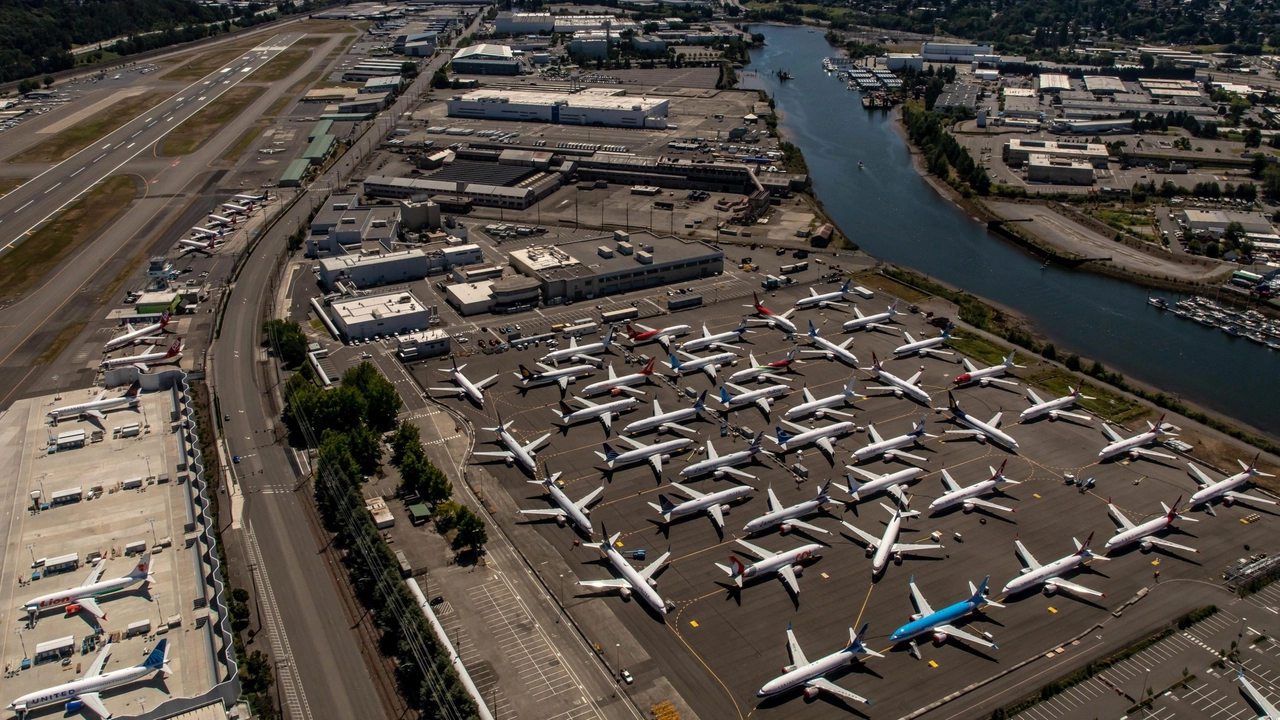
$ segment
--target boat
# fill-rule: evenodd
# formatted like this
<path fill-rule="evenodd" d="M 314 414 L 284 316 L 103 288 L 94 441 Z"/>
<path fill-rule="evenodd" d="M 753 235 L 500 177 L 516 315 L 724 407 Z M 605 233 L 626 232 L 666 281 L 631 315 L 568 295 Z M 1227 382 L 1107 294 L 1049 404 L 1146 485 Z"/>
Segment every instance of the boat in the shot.
<path fill-rule="evenodd" d="M 1234 324 L 1227 324 L 1221 328 L 1225 333 L 1232 337 L 1239 337 L 1241 333 L 1238 326 Z"/>
<path fill-rule="evenodd" d="M 1169 308 L 1169 304 L 1164 298 L 1156 297 L 1148 297 L 1148 304 L 1162 310 L 1166 310 Z"/>
<path fill-rule="evenodd" d="M 1267 347 L 1272 350 L 1280 351 L 1280 342 L 1271 342 L 1267 343 Z"/>
<path fill-rule="evenodd" d="M 860 170 L 864 168 L 864 163 L 861 161 L 859 161 L 857 166 Z"/>
<path fill-rule="evenodd" d="M 1195 318 L 1200 324 L 1211 327 L 1215 327 L 1215 323 L 1212 318 L 1204 315 L 1200 315 Z"/>

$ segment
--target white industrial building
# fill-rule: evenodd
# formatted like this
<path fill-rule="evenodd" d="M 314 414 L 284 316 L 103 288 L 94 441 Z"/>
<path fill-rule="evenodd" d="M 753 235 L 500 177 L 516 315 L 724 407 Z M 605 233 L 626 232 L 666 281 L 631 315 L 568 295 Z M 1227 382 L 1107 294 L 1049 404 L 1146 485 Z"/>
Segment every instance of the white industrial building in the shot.
<path fill-rule="evenodd" d="M 994 49 L 992 45 L 926 42 L 921 45 L 921 56 L 924 61 L 933 62 L 964 63 L 974 62 L 976 56 L 988 56 L 994 54 Z"/>
<path fill-rule="evenodd" d="M 401 291 L 392 293 L 356 297 L 332 302 L 329 308 L 329 317 L 342 334 L 348 339 L 365 339 L 380 335 L 384 336 L 421 330 L 429 328 L 432 315 L 431 309 L 426 306 L 410 292 Z"/>
<path fill-rule="evenodd" d="M 551 13 L 517 13 L 500 13 L 495 21 L 495 30 L 499 33 L 506 33 L 514 35 L 549 33 L 553 32 L 555 28 L 555 20 Z"/>
<path fill-rule="evenodd" d="M 346 255 L 324 258 L 319 263 L 321 281 L 327 289 L 333 290 L 340 281 L 350 283 L 361 289 L 394 283 L 416 280 L 426 277 L 430 269 L 430 264 L 426 253 L 418 249 L 367 255 Z"/>
<path fill-rule="evenodd" d="M 1069 75 L 1058 73 L 1042 73 L 1038 78 L 1038 87 L 1041 92 L 1053 92 L 1070 91 L 1072 87 Z"/>
<path fill-rule="evenodd" d="M 924 60 L 921 54 L 899 53 L 890 53 L 885 56 L 884 63 L 886 69 L 892 72 L 903 70 L 923 71 L 923 66 Z"/>
<path fill-rule="evenodd" d="M 1061 159 L 1042 154 L 1035 154 L 1030 157 L 1026 164 L 1028 181 L 1055 184 L 1090 185 L 1094 182 L 1094 167 L 1088 163 L 1076 160 Z"/>
<path fill-rule="evenodd" d="M 479 119 L 529 121 L 568 124 L 662 129 L 666 127 L 669 104 L 668 99 L 628 96 L 621 90 L 600 88 L 570 94 L 532 91 L 480 90 L 451 98 L 446 103 L 449 116 Z"/>
<path fill-rule="evenodd" d="M 1081 142 L 1035 140 L 1012 138 L 1005 143 L 1003 150 L 1003 160 L 1010 166 L 1018 166 L 1030 161 L 1032 157 L 1038 155 L 1047 156 L 1057 160 L 1067 160 L 1087 163 L 1093 167 L 1106 169 L 1110 153 L 1104 144 Z"/>

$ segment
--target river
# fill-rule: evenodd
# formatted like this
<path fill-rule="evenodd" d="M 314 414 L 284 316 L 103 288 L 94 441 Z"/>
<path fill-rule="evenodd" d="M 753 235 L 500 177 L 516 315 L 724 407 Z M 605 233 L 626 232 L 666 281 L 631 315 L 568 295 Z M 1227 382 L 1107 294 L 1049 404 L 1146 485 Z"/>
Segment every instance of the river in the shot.
<path fill-rule="evenodd" d="M 753 76 L 744 79 L 743 87 L 768 91 L 782 115 L 781 133 L 804 152 L 815 192 L 841 230 L 871 256 L 914 269 L 1022 313 L 1060 348 L 1100 361 L 1109 368 L 1276 435 L 1280 433 L 1280 381 L 1276 377 L 1280 353 L 1152 308 L 1145 288 L 1085 271 L 1043 266 L 1040 260 L 989 233 L 984 225 L 935 192 L 914 170 L 906 142 L 893 126 L 892 115 L 864 110 L 860 95 L 821 70 L 821 59 L 838 54 L 817 32 L 797 27 L 754 26 L 766 36 L 766 47 L 751 52 Z M 781 83 L 772 73 L 779 68 L 791 72 L 793 80 Z"/>

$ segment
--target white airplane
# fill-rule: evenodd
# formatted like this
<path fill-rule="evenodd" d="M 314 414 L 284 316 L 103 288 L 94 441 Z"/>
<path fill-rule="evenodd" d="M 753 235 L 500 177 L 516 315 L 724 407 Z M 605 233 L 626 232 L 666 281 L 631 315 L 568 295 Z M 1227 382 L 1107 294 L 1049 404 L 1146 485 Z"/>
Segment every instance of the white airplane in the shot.
<path fill-rule="evenodd" d="M 672 370 L 677 377 L 682 376 L 686 373 L 700 370 L 706 374 L 713 383 L 718 381 L 717 372 L 720 367 L 727 365 L 737 360 L 738 356 L 732 352 L 727 351 L 704 357 L 698 357 L 682 350 L 677 350 L 689 359 L 685 361 L 679 360 L 674 353 L 669 356 L 669 361 L 664 363 Z"/>
<path fill-rule="evenodd" d="M 867 554 L 872 560 L 872 578 L 877 579 L 882 575 L 891 559 L 895 565 L 901 565 L 905 555 L 925 551 L 933 551 L 945 549 L 944 545 L 932 544 L 898 543 L 901 527 L 905 519 L 919 516 L 920 512 L 908 510 L 909 502 L 900 501 L 897 508 L 892 508 L 881 503 L 881 507 L 890 513 L 890 518 L 881 537 L 877 537 L 860 529 L 846 521 L 842 521 L 843 525 L 864 541 L 867 545 Z"/>
<path fill-rule="evenodd" d="M 908 379 L 902 379 L 883 369 L 874 352 L 873 354 L 873 367 L 862 369 L 871 373 L 886 386 L 866 386 L 866 390 L 885 391 L 890 392 L 899 398 L 908 397 L 926 406 L 930 405 L 931 399 L 929 394 L 917 384 L 923 372 L 923 367 Z"/>
<path fill-rule="evenodd" d="M 741 349 L 728 343 L 740 341 L 743 336 L 751 331 L 747 328 L 747 321 L 744 317 L 737 328 L 717 334 L 711 334 L 704 323 L 702 327 L 702 337 L 686 341 L 677 346 L 677 349 L 687 353 L 693 352 L 710 347 L 715 347 L 719 349 Z"/>
<path fill-rule="evenodd" d="M 1187 464 L 1201 488 L 1189 498 L 1190 507 L 1204 505 L 1209 513 L 1213 515 L 1212 502 L 1220 499 L 1224 505 L 1229 506 L 1237 501 L 1249 504 L 1259 504 L 1276 505 L 1276 501 L 1235 491 L 1256 476 L 1274 477 L 1274 475 L 1258 471 L 1256 467 L 1260 454 L 1248 465 L 1237 459 L 1243 471 L 1218 481 L 1214 482 L 1194 464 Z"/>
<path fill-rule="evenodd" d="M 908 446 L 917 447 L 923 437 L 937 437 L 924 431 L 927 417 L 923 417 L 914 426 L 912 431 L 902 435 L 887 439 L 882 438 L 872 423 L 867 425 L 867 429 L 871 442 L 867 445 L 853 452 L 852 457 L 855 463 L 865 461 L 883 455 L 887 462 L 902 457 L 910 458 L 922 462 L 927 462 L 927 458 L 905 452 L 900 449 Z"/>
<path fill-rule="evenodd" d="M 1018 365 L 1013 361 L 1017 352 L 1011 352 L 1005 359 L 1002 364 L 979 369 L 967 358 L 961 358 L 967 371 L 956 376 L 953 380 L 953 384 L 959 387 L 972 383 L 976 383 L 982 387 L 987 387 L 991 383 L 999 383 L 1016 387 L 1020 386 L 1018 382 L 998 377 L 1012 368 L 1024 368 L 1025 366 Z"/>
<path fill-rule="evenodd" d="M 474 456 L 502 458 L 508 466 L 518 464 L 531 475 L 536 473 L 535 450 L 551 437 L 551 433 L 547 433 L 533 441 L 523 445 L 507 431 L 514 421 L 503 422 L 499 411 L 498 416 L 498 426 L 481 429 L 498 433 L 498 442 L 507 448 L 505 451 L 496 451 L 474 452 Z"/>
<path fill-rule="evenodd" d="M 841 650 L 811 662 L 806 657 L 800 647 L 789 624 L 787 632 L 788 643 L 792 664 L 784 667 L 784 674 L 766 683 L 756 694 L 762 698 L 778 695 L 801 687 L 806 700 L 812 700 L 824 691 L 844 699 L 870 706 L 872 701 L 845 689 L 826 679 L 825 675 L 849 662 L 855 661 L 859 653 L 882 657 L 882 655 L 865 647 L 863 639 L 869 623 L 865 623 L 857 635 L 849 628 L 850 638 L 848 644 Z"/>
<path fill-rule="evenodd" d="M 149 369 L 148 362 L 153 364 L 169 360 L 180 359 L 182 355 L 183 344 L 180 336 L 170 346 L 165 352 L 155 352 L 104 360 L 101 365 L 102 369 L 107 370 L 127 366 L 133 366 L 144 372 Z"/>
<path fill-rule="evenodd" d="M 202 240 L 191 240 L 185 239 L 177 241 L 182 255 L 193 252 L 200 252 L 209 255 L 214 254 L 220 244 L 218 238 L 211 238 L 206 242 Z"/>
<path fill-rule="evenodd" d="M 742 588 L 745 581 L 775 572 L 795 597 L 799 595 L 798 579 L 802 574 L 806 562 L 820 559 L 823 548 L 822 544 L 812 543 L 778 553 L 773 552 L 739 538 L 736 542 L 743 546 L 747 551 L 761 559 L 748 567 L 732 554 L 729 557 L 730 566 L 715 563 L 717 567 L 726 572 L 737 587 Z"/>
<path fill-rule="evenodd" d="M 783 417 L 792 420 L 803 417 L 812 412 L 817 419 L 822 419 L 828 414 L 847 418 L 854 417 L 847 413 L 832 409 L 836 406 L 844 407 L 866 397 L 856 392 L 856 378 L 851 377 L 840 393 L 822 398 L 815 398 L 806 387 L 802 387 L 803 402 L 792 407 L 784 412 Z"/>
<path fill-rule="evenodd" d="M 849 291 L 851 280 L 846 280 L 839 290 L 827 293 L 820 294 L 810 285 L 809 290 L 810 295 L 795 301 L 794 309 L 803 309 L 815 307 L 826 309 L 831 308 L 842 308 L 846 306 L 846 295 Z"/>
<path fill-rule="evenodd" d="M 104 666 L 112 651 L 113 644 L 109 643 L 103 647 L 82 678 L 21 696 L 10 703 L 6 709 L 13 711 L 20 717 L 26 717 L 27 713 L 37 708 L 57 703 L 65 703 L 65 711 L 70 714 L 87 708 L 104 720 L 114 717 L 101 700 L 101 693 L 111 689 L 143 680 L 155 672 L 162 672 L 167 677 L 173 672 L 167 663 L 168 651 L 168 638 L 161 640 L 140 665 L 103 673 Z"/>
<path fill-rule="evenodd" d="M 1102 429 L 1111 442 L 1098 453 L 1099 460 L 1103 460 L 1120 455 L 1127 455 L 1130 460 L 1137 460 L 1140 456 L 1165 458 L 1171 460 L 1177 459 L 1174 455 L 1146 449 L 1142 446 L 1159 442 L 1163 436 L 1177 437 L 1176 433 L 1168 433 L 1164 428 L 1179 429 L 1172 425 L 1165 423 L 1163 414 L 1155 425 L 1148 421 L 1149 430 L 1127 439 L 1122 438 L 1109 424 L 1103 424 Z"/>
<path fill-rule="evenodd" d="M 753 293 L 754 303 L 744 307 L 752 307 L 759 317 L 747 319 L 751 322 L 758 322 L 783 332 L 788 335 L 794 335 L 799 331 L 790 318 L 796 311 L 795 307 L 781 314 L 776 313 L 763 306 L 757 295 Z"/>
<path fill-rule="evenodd" d="M 589 506 L 601 497 L 604 489 L 603 483 L 595 490 L 576 502 L 569 499 L 556 482 L 560 476 L 559 472 L 548 476 L 544 465 L 542 480 L 532 480 L 527 482 L 541 486 L 550 497 L 556 508 L 552 509 L 540 509 L 518 510 L 522 515 L 553 516 L 557 524 L 563 527 L 567 522 L 571 522 L 589 540 L 592 536 L 592 527 L 589 517 Z"/>
<path fill-rule="evenodd" d="M 1015 540 L 1017 553 L 1025 565 L 1020 575 L 1010 580 L 1002 590 L 1004 594 L 1012 595 L 1042 584 L 1046 595 L 1051 595 L 1059 590 L 1105 598 L 1105 594 L 1095 590 L 1061 579 L 1061 575 L 1084 566 L 1088 561 L 1095 560 L 1106 561 L 1110 558 L 1094 555 L 1089 548 L 1093 536 L 1092 532 L 1083 545 L 1073 537 L 1076 552 L 1045 565 L 1039 563 L 1019 540 Z"/>
<path fill-rule="evenodd" d="M 687 438 L 678 438 L 649 445 L 644 444 L 625 436 L 619 436 L 619 439 L 632 445 L 634 449 L 619 453 L 607 443 L 603 444 L 604 452 L 596 452 L 606 463 L 609 469 L 639 462 L 646 461 L 654 468 L 656 474 L 660 477 L 662 472 L 662 463 L 670 459 L 671 454 L 694 444 L 694 440 Z"/>
<path fill-rule="evenodd" d="M 657 399 L 653 400 L 653 416 L 630 423 L 622 429 L 621 434 L 638 434 L 655 428 L 660 432 L 673 430 L 697 435 L 697 430 L 684 426 L 679 423 L 698 417 L 705 408 L 706 391 L 704 390 L 692 407 L 680 409 L 664 413 Z"/>
<path fill-rule="evenodd" d="M 999 444 L 1009 450 L 1016 452 L 1019 446 L 1017 441 L 1007 433 L 999 429 L 1002 412 L 997 412 L 990 420 L 985 422 L 966 413 L 959 406 L 952 393 L 948 391 L 949 407 L 937 409 L 949 411 L 954 421 L 971 429 L 965 430 L 947 430 L 946 434 L 969 436 L 981 443 L 989 441 Z"/>
<path fill-rule="evenodd" d="M 589 365 L 577 365 L 558 368 L 537 362 L 540 371 L 535 373 L 526 368 L 523 364 L 519 364 L 519 371 L 516 376 L 524 387 L 536 386 L 554 383 L 559 386 L 562 396 L 567 390 L 568 385 L 573 384 L 579 379 L 584 378 L 592 374 L 596 368 Z"/>
<path fill-rule="evenodd" d="M 649 379 L 654 373 L 654 367 L 655 359 L 650 359 L 646 366 L 638 372 L 619 377 L 615 373 L 612 363 L 607 367 L 608 379 L 589 385 L 582 389 L 581 396 L 588 397 L 608 392 L 615 396 L 622 392 L 636 395 L 645 395 L 646 393 L 631 388 L 632 385 L 647 383 Z"/>
<path fill-rule="evenodd" d="M 754 357 L 754 353 L 749 352 L 748 359 L 750 367 L 737 371 L 728 378 L 729 383 L 741 383 L 751 380 L 761 380 L 765 378 L 781 382 L 791 382 L 788 378 L 775 372 L 788 370 L 790 366 L 795 360 L 798 349 L 793 347 L 783 359 L 761 365 Z"/>
<path fill-rule="evenodd" d="M 485 402 L 484 389 L 497 380 L 499 376 L 495 374 L 477 382 L 470 381 L 462 372 L 466 365 L 458 366 L 455 357 L 452 361 L 452 368 L 437 368 L 438 371 L 448 374 L 457 387 L 453 388 L 445 388 L 429 387 L 428 390 L 435 393 L 453 394 L 459 397 L 465 396 L 482 409 Z"/>
<path fill-rule="evenodd" d="M 577 345 L 577 337 L 570 337 L 570 348 L 555 350 L 546 354 L 539 360 L 539 364 L 550 364 L 554 365 L 563 360 L 569 360 L 594 363 L 600 363 L 599 359 L 593 356 L 602 353 L 609 353 L 612 342 L 613 330 L 612 325 L 606 332 L 605 336 L 599 342 Z"/>
<path fill-rule="evenodd" d="M 1104 551 L 1110 552 L 1134 542 L 1140 542 L 1142 551 L 1149 551 L 1155 546 L 1197 553 L 1201 552 L 1197 549 L 1152 536 L 1156 533 L 1172 528 L 1175 519 L 1196 522 L 1198 521 L 1178 514 L 1177 508 L 1181 500 L 1180 495 L 1172 509 L 1161 503 L 1166 514 L 1135 525 L 1108 499 L 1108 511 L 1120 525 L 1116 532 L 1104 545 Z"/>
<path fill-rule="evenodd" d="M 680 503 L 674 503 L 662 493 L 658 494 L 659 503 L 648 503 L 662 516 L 663 522 L 669 524 L 673 518 L 689 515 L 705 513 L 712 519 L 718 529 L 724 529 L 724 515 L 728 513 L 732 502 L 746 498 L 756 490 L 748 485 L 735 486 L 709 493 L 702 493 L 672 481 L 669 486 L 687 495 L 690 499 Z"/>
<path fill-rule="evenodd" d="M 157 323 L 150 324 L 140 328 L 132 329 L 124 334 L 111 339 L 104 345 L 104 352 L 108 352 L 132 343 L 136 343 L 162 333 L 170 321 L 170 312 L 166 310 Z"/>
<path fill-rule="evenodd" d="M 208 215 L 208 220 L 215 225 L 226 228 L 236 224 L 236 220 L 233 218 L 215 214 Z"/>
<path fill-rule="evenodd" d="M 262 203 L 266 198 L 264 195 L 253 194 L 237 194 L 232 197 L 233 200 L 244 203 Z"/>
<path fill-rule="evenodd" d="M 272 155 L 284 151 L 284 149 L 280 148 L 259 148 L 258 152 L 263 153 L 268 155 Z"/>
<path fill-rule="evenodd" d="M 574 398 L 587 407 L 579 410 L 573 410 L 565 401 L 560 402 L 560 411 L 555 413 L 559 416 L 561 424 L 570 425 L 593 419 L 599 420 L 603 426 L 607 435 L 611 433 L 611 424 L 614 416 L 631 410 L 638 406 L 640 401 L 632 397 L 624 398 L 605 403 L 598 404 L 581 397 Z"/>
<path fill-rule="evenodd" d="M 770 413 L 771 400 L 792 391 L 790 387 L 783 385 L 773 385 L 753 390 L 727 382 L 725 384 L 737 391 L 738 395 L 731 396 L 723 387 L 719 387 L 720 401 L 724 408 L 725 413 L 751 405 L 757 406 L 764 414 L 767 419 Z"/>
<path fill-rule="evenodd" d="M 908 642 L 913 656 L 919 659 L 920 653 L 915 638 L 929 634 L 936 646 L 953 638 L 986 647 L 999 649 L 990 639 L 990 635 L 986 633 L 981 637 L 961 630 L 953 624 L 985 606 L 1004 608 L 1003 604 L 986 598 L 989 577 L 984 578 L 980 586 L 976 587 L 969 582 L 970 597 L 937 611 L 933 610 L 916 586 L 912 577 L 909 583 L 913 601 L 917 609 L 910 622 L 896 630 L 890 637 L 891 643 Z"/>
<path fill-rule="evenodd" d="M 208 228 L 197 226 L 193 226 L 190 231 L 197 236 L 209 239 L 214 239 L 221 238 L 223 234 L 223 230 L 213 230 Z"/>
<path fill-rule="evenodd" d="M 815 354 L 824 356 L 830 361 L 839 361 L 852 367 L 857 367 L 858 358 L 848 349 L 854 338 L 848 338 L 844 342 L 837 344 L 820 336 L 816 328 L 810 319 L 808 336 L 812 343 L 820 349 L 813 350 L 803 350 L 807 354 Z"/>
<path fill-rule="evenodd" d="M 1004 477 L 1004 471 L 1008 460 L 1004 460 L 999 469 L 988 467 L 991 474 L 988 479 L 962 488 L 946 470 L 942 470 L 942 478 L 947 491 L 930 504 L 929 509 L 931 513 L 936 513 L 958 504 L 962 505 L 964 512 L 969 512 L 978 507 L 1006 512 L 1017 512 L 1013 509 L 982 499 L 978 497 L 993 492 L 1000 492 L 1001 485 L 1021 483 Z"/>
<path fill-rule="evenodd" d="M 153 580 L 151 572 L 151 563 L 154 556 L 149 553 L 145 553 L 128 575 L 104 581 L 100 580 L 105 567 L 105 560 L 95 562 L 90 572 L 80 586 L 31 598 L 18 606 L 32 616 L 51 608 L 66 607 L 71 611 L 73 607 L 89 612 L 96 618 L 105 619 L 107 615 L 97 603 L 99 598 L 126 590 L 141 582 L 149 587 Z"/>
<path fill-rule="evenodd" d="M 1064 408 L 1073 406 L 1079 399 L 1096 399 L 1082 394 L 1083 379 L 1070 395 L 1045 401 L 1040 398 L 1029 386 L 1026 391 L 1029 399 L 1033 404 L 1020 414 L 1020 421 L 1024 422 L 1047 415 L 1050 421 L 1054 421 L 1063 416 L 1079 419 L 1087 422 L 1091 420 L 1090 416 L 1084 414 L 1065 411 Z"/>
<path fill-rule="evenodd" d="M 744 450 L 737 451 L 722 456 L 716 451 L 709 438 L 706 442 L 706 459 L 690 464 L 681 470 L 679 474 L 683 478 L 691 478 L 710 473 L 718 480 L 729 474 L 744 478 L 755 480 L 757 476 L 735 469 L 737 465 L 750 463 L 757 454 L 761 452 L 760 441 L 763 435 L 763 430 L 753 440 L 749 447 Z"/>
<path fill-rule="evenodd" d="M 855 318 L 843 323 L 844 332 L 852 332 L 862 329 L 875 329 L 892 330 L 886 323 L 897 323 L 893 318 L 897 315 L 897 300 L 884 312 L 864 316 L 856 306 L 854 308 Z"/>
<path fill-rule="evenodd" d="M 221 209 L 232 214 L 243 215 L 247 215 L 253 211 L 253 203 L 250 202 L 245 204 L 227 203 L 220 204 Z"/>
<path fill-rule="evenodd" d="M 870 497 L 882 491 L 887 492 L 892 495 L 900 502 L 905 501 L 904 489 L 912 482 L 916 481 L 925 472 L 922 468 L 910 467 L 885 475 L 870 472 L 852 465 L 845 465 L 846 469 L 867 478 L 867 482 L 857 484 L 851 474 L 846 474 L 847 490 L 854 503 L 858 502 L 864 497 Z"/>
<path fill-rule="evenodd" d="M 75 417 L 82 415 L 88 415 L 100 421 L 105 419 L 105 413 L 114 410 L 136 407 L 138 403 L 139 384 L 134 383 L 124 395 L 111 398 L 105 398 L 106 390 L 101 391 L 93 401 L 65 406 L 51 410 L 46 414 L 56 423 L 60 418 Z"/>
<path fill-rule="evenodd" d="M 799 518 L 822 510 L 825 504 L 832 501 L 829 496 L 830 480 L 822 486 L 818 487 L 816 498 L 786 507 L 782 507 L 771 487 L 767 488 L 768 511 L 763 515 L 752 520 L 744 528 L 745 533 L 752 534 L 765 531 L 778 526 L 784 534 L 798 527 L 811 532 L 830 534 L 827 530 L 803 521 Z"/>
<path fill-rule="evenodd" d="M 1270 699 L 1256 687 L 1244 676 L 1244 665 L 1240 665 L 1237 677 L 1241 685 L 1241 692 L 1246 695 L 1256 711 L 1261 713 L 1256 720 L 1280 720 L 1280 711 Z"/>
<path fill-rule="evenodd" d="M 630 323 L 625 326 L 626 333 L 633 347 L 650 342 L 659 342 L 666 351 L 670 352 L 670 345 L 673 338 L 686 334 L 691 330 L 690 326 L 684 324 L 669 326 L 658 329 L 648 327 L 637 322 L 634 324 L 642 330 L 637 332 Z"/>
<path fill-rule="evenodd" d="M 918 341 L 914 339 L 911 333 L 904 331 L 904 336 L 907 342 L 893 350 L 895 357 L 905 357 L 913 355 L 929 355 L 938 356 L 955 354 L 949 351 L 935 349 L 949 339 L 952 327 L 949 323 L 940 335 L 930 338 L 925 338 Z"/>
<path fill-rule="evenodd" d="M 797 431 L 797 435 L 789 435 L 779 427 L 774 428 L 776 435 L 775 440 L 782 454 L 805 446 L 811 443 L 817 445 L 834 464 L 835 460 L 835 448 L 831 438 L 838 438 L 852 432 L 856 429 L 856 424 L 851 421 L 843 421 L 812 429 L 808 429 L 785 420 L 780 421 Z"/>
<path fill-rule="evenodd" d="M 622 533 L 609 536 L 602 524 L 602 531 L 606 539 L 596 546 L 620 577 L 615 579 L 577 581 L 579 586 L 604 590 L 617 590 L 624 600 L 629 600 L 633 594 L 637 595 L 651 608 L 664 616 L 674 605 L 662 599 L 655 590 L 656 582 L 654 575 L 664 565 L 671 554 L 670 549 L 643 569 L 638 571 L 615 549 L 615 544 Z"/>

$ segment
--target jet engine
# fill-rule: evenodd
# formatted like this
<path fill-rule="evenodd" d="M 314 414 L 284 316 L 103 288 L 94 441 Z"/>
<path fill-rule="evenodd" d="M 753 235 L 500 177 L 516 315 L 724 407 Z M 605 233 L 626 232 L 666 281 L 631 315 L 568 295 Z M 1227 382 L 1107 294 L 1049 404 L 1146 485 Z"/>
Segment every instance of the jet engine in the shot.
<path fill-rule="evenodd" d="M 806 700 L 813 700 L 817 698 L 821 691 L 818 687 L 813 686 L 809 686 L 804 689 L 803 694 Z"/>
<path fill-rule="evenodd" d="M 932 635 L 932 640 L 935 645 L 941 645 L 945 643 L 949 637 L 947 633 L 938 631 L 935 631 Z"/>
<path fill-rule="evenodd" d="M 632 589 L 628 587 L 624 587 L 619 589 L 620 595 L 624 601 L 629 601 L 632 596 Z"/>

